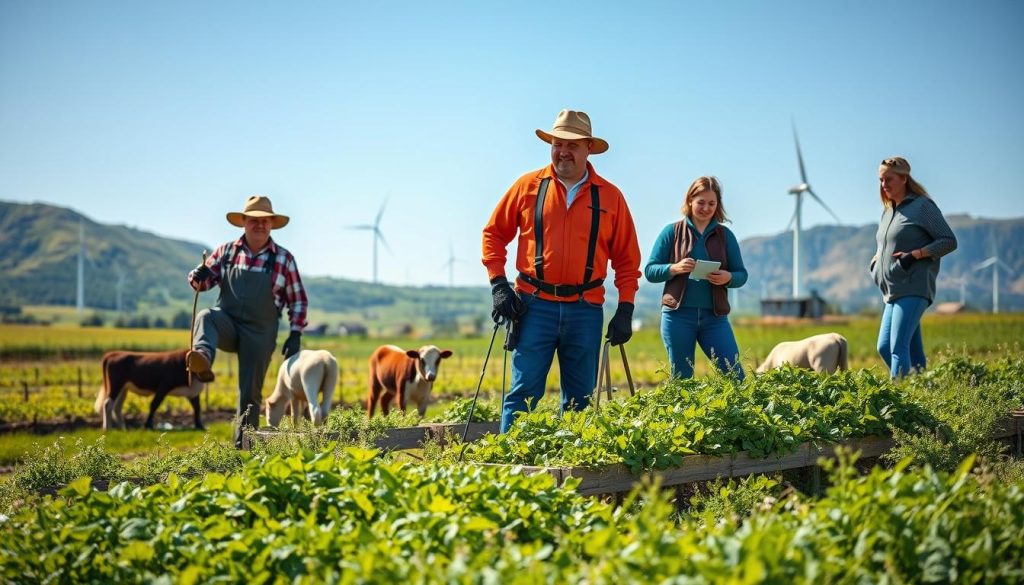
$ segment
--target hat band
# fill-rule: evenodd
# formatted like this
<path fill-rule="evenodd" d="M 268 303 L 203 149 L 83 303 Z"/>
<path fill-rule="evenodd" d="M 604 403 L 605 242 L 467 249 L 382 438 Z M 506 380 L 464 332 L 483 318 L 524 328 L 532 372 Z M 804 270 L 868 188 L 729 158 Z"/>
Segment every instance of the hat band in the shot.
<path fill-rule="evenodd" d="M 558 131 L 571 133 L 589 138 L 593 138 L 589 130 L 581 129 L 577 127 L 567 126 L 555 126 L 552 130 L 552 132 L 558 132 Z"/>

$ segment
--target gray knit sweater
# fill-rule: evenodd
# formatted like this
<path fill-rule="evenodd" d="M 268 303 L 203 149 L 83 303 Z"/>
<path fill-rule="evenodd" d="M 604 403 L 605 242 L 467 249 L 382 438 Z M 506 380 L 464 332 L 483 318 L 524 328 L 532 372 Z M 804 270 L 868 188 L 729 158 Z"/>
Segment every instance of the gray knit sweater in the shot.
<path fill-rule="evenodd" d="M 876 236 L 877 249 L 870 265 L 870 272 L 886 303 L 904 296 L 918 296 L 926 298 L 930 304 L 934 299 L 941 257 L 955 250 L 958 241 L 932 198 L 909 194 L 896 208 L 886 207 L 882 214 Z M 894 252 L 910 252 L 921 247 L 929 253 L 929 257 L 923 258 L 904 270 L 893 257 Z"/>

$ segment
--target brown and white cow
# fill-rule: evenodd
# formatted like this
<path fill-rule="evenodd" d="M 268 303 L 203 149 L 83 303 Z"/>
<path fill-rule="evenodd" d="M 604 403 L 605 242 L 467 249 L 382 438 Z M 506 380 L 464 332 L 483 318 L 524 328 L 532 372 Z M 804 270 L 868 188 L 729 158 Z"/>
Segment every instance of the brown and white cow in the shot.
<path fill-rule="evenodd" d="M 194 421 L 196 429 L 204 429 L 200 415 L 199 395 L 205 385 L 194 376 L 190 382 L 185 363 L 186 349 L 166 352 L 136 352 L 116 351 L 108 352 L 102 357 L 103 385 L 100 389 L 95 404 L 95 410 L 102 415 L 102 428 L 106 431 L 113 423 L 124 429 L 126 425 L 122 413 L 122 407 L 128 391 L 144 396 L 153 396 L 145 425 L 146 429 L 153 429 L 154 416 L 166 396 L 181 396 L 188 399 L 194 409 Z"/>
<path fill-rule="evenodd" d="M 293 420 L 296 424 L 307 415 L 314 424 L 320 426 L 326 419 L 330 410 L 334 391 L 338 378 L 338 365 L 336 359 L 327 350 L 301 350 L 284 361 L 279 370 L 275 389 L 266 402 L 266 413 L 268 425 L 275 428 L 283 416 L 287 405 L 291 403 Z M 318 403 L 318 395 L 323 396 Z"/>
<path fill-rule="evenodd" d="M 420 415 L 425 413 L 434 381 L 437 377 L 440 361 L 453 355 L 451 350 L 441 350 L 433 345 L 424 346 L 417 350 L 405 350 L 393 345 L 385 345 L 376 349 L 369 359 L 369 390 L 367 400 L 368 417 L 372 417 L 379 400 L 382 413 L 386 416 L 390 411 L 391 404 L 397 396 L 399 408 L 405 412 L 408 401 L 414 402 Z"/>
<path fill-rule="evenodd" d="M 765 361 L 756 369 L 757 373 L 763 373 L 787 363 L 796 367 L 811 369 L 820 373 L 834 373 L 838 370 L 848 370 L 847 339 L 838 333 L 826 333 L 813 336 L 797 341 L 782 342 L 774 347 Z"/>

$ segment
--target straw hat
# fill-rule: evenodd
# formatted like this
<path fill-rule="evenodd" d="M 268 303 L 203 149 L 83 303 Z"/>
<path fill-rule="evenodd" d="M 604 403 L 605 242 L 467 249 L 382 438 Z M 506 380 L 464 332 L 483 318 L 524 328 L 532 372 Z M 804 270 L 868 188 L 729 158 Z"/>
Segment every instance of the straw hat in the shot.
<path fill-rule="evenodd" d="M 237 227 L 244 227 L 245 223 L 245 217 L 267 217 L 271 218 L 271 229 L 279 229 L 287 225 L 290 217 L 274 213 L 270 199 L 268 197 L 260 195 L 255 195 L 248 198 L 242 211 L 240 212 L 229 212 L 226 216 L 229 223 Z"/>
<path fill-rule="evenodd" d="M 550 132 L 537 129 L 536 134 L 543 141 L 550 143 L 556 138 L 570 140 L 589 139 L 593 141 L 593 147 L 592 154 L 599 154 L 608 150 L 609 146 L 605 140 L 593 136 L 591 122 L 589 116 L 584 112 L 563 109 L 558 115 Z"/>

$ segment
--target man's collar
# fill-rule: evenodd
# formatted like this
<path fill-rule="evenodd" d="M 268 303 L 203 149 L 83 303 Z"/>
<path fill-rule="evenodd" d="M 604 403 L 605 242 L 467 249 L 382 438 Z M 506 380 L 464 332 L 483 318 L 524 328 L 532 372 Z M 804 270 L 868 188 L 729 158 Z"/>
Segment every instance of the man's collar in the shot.
<path fill-rule="evenodd" d="M 590 183 L 599 186 L 607 185 L 607 181 L 598 175 L 592 165 L 588 160 L 585 175 Z M 557 179 L 553 163 L 549 163 L 546 167 L 541 170 L 538 176 L 540 179 L 547 178 Z"/>
<path fill-rule="evenodd" d="M 249 250 L 255 255 L 267 250 L 274 254 L 277 254 L 277 247 L 271 236 L 268 240 L 267 245 L 259 251 Z M 235 248 L 243 247 L 249 249 L 243 233 L 243 235 L 233 243 Z"/>

